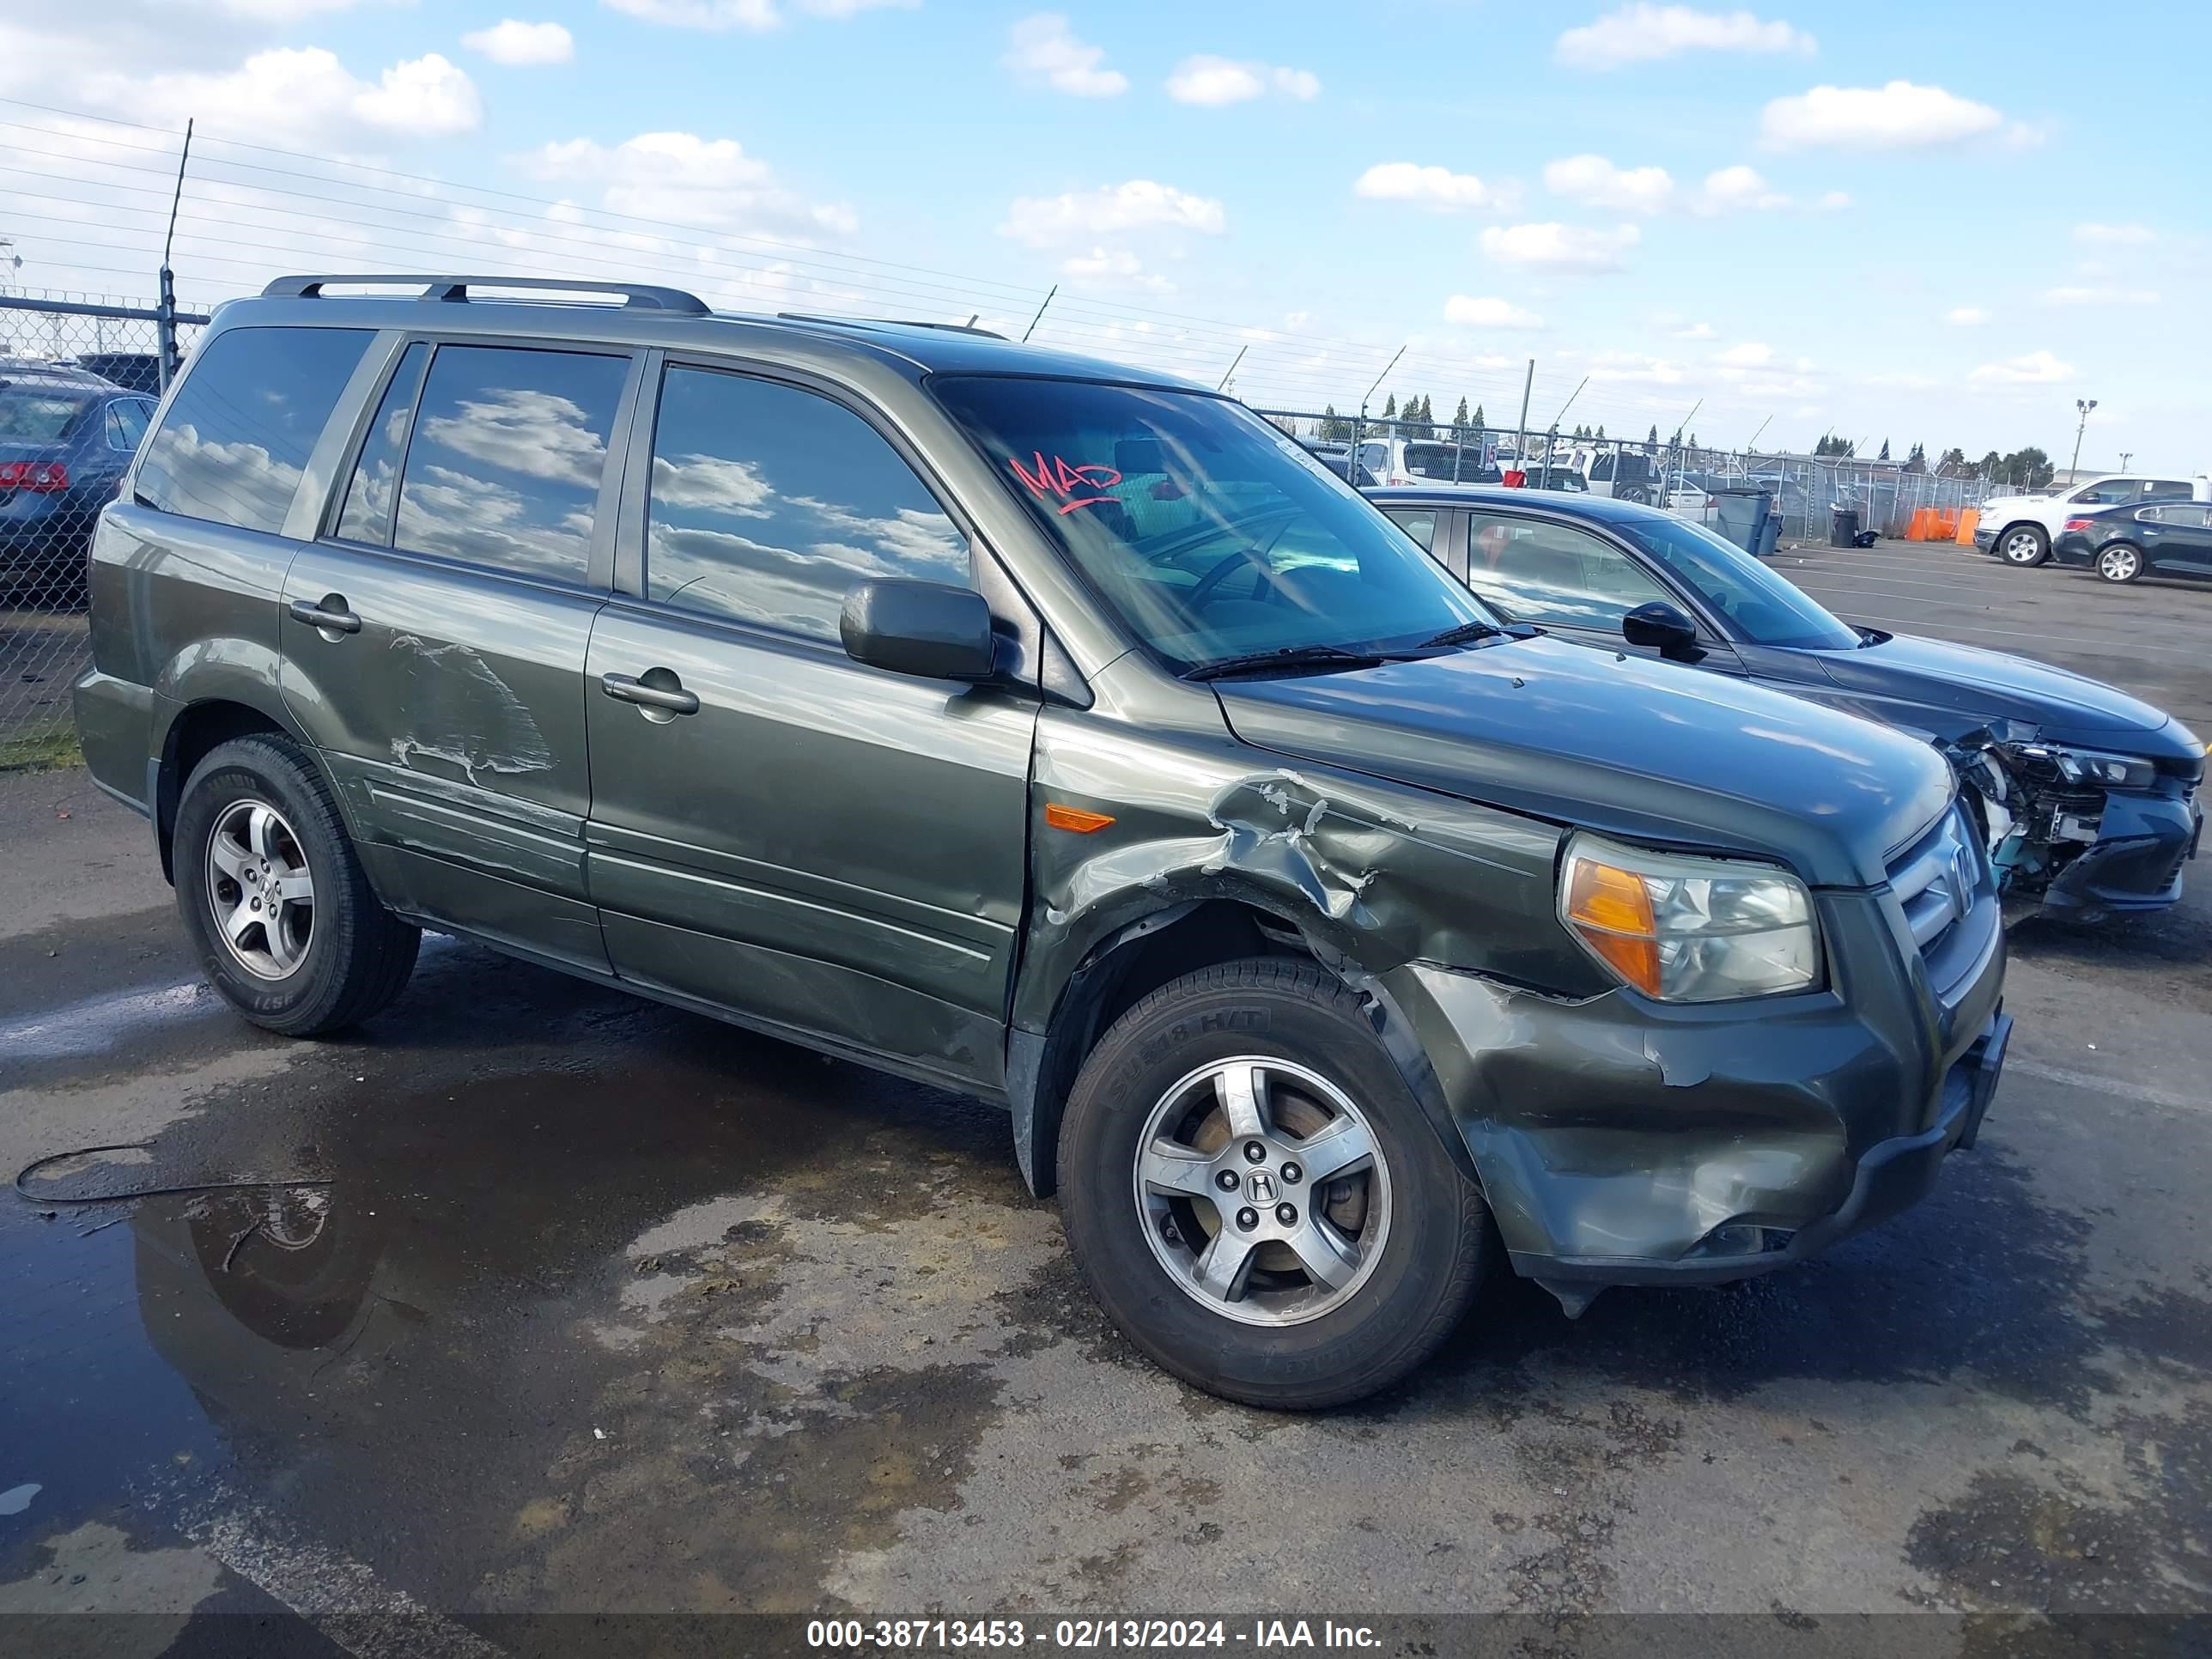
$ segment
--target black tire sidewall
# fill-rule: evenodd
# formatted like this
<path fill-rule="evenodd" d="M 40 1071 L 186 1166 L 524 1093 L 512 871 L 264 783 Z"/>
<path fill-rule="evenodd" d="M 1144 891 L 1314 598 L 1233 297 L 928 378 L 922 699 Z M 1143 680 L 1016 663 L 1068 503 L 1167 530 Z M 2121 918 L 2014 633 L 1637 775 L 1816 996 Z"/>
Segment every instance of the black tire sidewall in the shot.
<path fill-rule="evenodd" d="M 2050 558 L 2049 538 L 2034 527 L 2014 526 L 2002 532 L 1997 542 L 1998 555 L 2007 562 L 2023 568 L 2036 568 Z M 2008 545 L 2016 536 L 2027 534 L 2036 550 L 2035 557 L 2029 559 L 2015 559 L 2006 550 Z"/>
<path fill-rule="evenodd" d="M 1271 985 L 1249 963 L 1194 977 L 1134 1008 L 1092 1052 L 1072 1094 L 1061 1137 L 1060 1180 L 1064 1218 L 1079 1267 L 1097 1297 L 1134 1343 L 1163 1367 L 1206 1389 L 1261 1405 L 1311 1407 L 1355 1398 L 1402 1376 L 1442 1340 L 1466 1302 L 1467 1231 L 1481 1226 L 1481 1200 L 1448 1156 L 1386 1050 L 1334 998 L 1349 995 L 1314 975 L 1286 970 Z M 1389 1173 L 1391 1220 L 1382 1257 L 1352 1300 L 1313 1321 L 1279 1327 L 1243 1324 L 1212 1311 L 1174 1283 L 1149 1246 L 1133 1189 L 1138 1139 L 1153 1107 L 1173 1084 L 1207 1063 L 1248 1053 L 1275 1056 L 1304 1065 L 1337 1085 L 1366 1115 Z"/>
<path fill-rule="evenodd" d="M 365 921 L 353 904 L 352 854 L 332 803 L 302 758 L 271 739 L 247 738 L 221 745 L 204 760 L 184 787 L 174 827 L 173 860 L 179 908 L 207 975 L 223 997 L 250 1019 L 279 1031 L 317 1030 L 344 996 L 356 941 Z M 272 806 L 290 826 L 305 855 L 314 885 L 313 916 L 306 962 L 300 970 L 281 981 L 262 980 L 235 961 L 221 939 L 206 878 L 207 842 L 221 813 L 237 801 L 251 799 Z"/>

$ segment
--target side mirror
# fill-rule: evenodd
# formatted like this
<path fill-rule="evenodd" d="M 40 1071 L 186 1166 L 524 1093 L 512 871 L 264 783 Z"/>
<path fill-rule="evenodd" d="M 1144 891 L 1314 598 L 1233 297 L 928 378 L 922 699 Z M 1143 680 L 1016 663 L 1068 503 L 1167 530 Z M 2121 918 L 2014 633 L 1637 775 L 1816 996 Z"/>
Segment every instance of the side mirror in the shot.
<path fill-rule="evenodd" d="M 1651 601 L 1628 611 L 1622 620 L 1622 633 L 1628 644 L 1657 650 L 1668 659 L 1687 662 L 1698 661 L 1705 653 L 1698 645 L 1695 624 L 1676 607 L 1663 601 Z"/>
<path fill-rule="evenodd" d="M 966 587 L 914 580 L 878 580 L 860 583 L 848 592 L 841 614 L 840 635 L 846 654 L 859 663 L 917 678 L 973 681 L 988 680 L 994 673 L 996 652 L 989 605 L 981 594 Z"/>

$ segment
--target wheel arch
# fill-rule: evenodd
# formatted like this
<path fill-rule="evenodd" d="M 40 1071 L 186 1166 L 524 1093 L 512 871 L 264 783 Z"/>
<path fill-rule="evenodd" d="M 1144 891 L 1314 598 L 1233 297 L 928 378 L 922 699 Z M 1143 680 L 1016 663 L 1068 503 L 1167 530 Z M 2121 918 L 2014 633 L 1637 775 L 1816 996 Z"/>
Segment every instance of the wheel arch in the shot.
<path fill-rule="evenodd" d="M 321 761 L 273 696 L 266 703 L 217 695 L 179 707 L 158 737 L 156 747 L 159 758 L 152 806 L 163 875 L 174 884 L 173 842 L 175 823 L 185 782 L 204 758 L 223 743 L 253 735 L 281 737 L 297 743 L 319 772 Z"/>
<path fill-rule="evenodd" d="M 1018 1162 L 1031 1194 L 1042 1198 L 1055 1190 L 1058 1137 L 1066 1100 L 1085 1060 L 1120 1017 L 1152 991 L 1193 971 L 1256 956 L 1279 956 L 1310 962 L 1358 995 L 1372 1028 L 1455 1164 L 1472 1181 L 1480 1177 L 1409 1019 L 1378 979 L 1262 890 L 1248 891 L 1216 881 L 1212 890 L 1164 900 L 1140 914 L 1119 917 L 1102 930 L 1059 989 L 1042 1030 L 1010 1027 L 1007 1088 Z"/>

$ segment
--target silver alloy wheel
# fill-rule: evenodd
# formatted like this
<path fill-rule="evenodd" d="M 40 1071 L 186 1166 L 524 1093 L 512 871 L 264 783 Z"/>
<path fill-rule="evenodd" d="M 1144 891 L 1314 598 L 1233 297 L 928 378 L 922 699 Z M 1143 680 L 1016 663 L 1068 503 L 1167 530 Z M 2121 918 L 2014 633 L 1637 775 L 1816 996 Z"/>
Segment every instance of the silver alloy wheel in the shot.
<path fill-rule="evenodd" d="M 2106 550 L 2099 556 L 2098 565 L 2100 574 L 2108 580 L 2115 581 L 2127 581 L 2134 579 L 2140 568 L 2140 556 L 2132 547 L 2115 546 Z"/>
<path fill-rule="evenodd" d="M 1314 1072 L 1279 1057 L 1243 1055 L 1212 1062 L 1182 1078 L 1155 1105 L 1139 1139 L 1133 1180 L 1137 1215 L 1156 1258 L 1182 1290 L 1210 1310 L 1245 1324 L 1285 1327 L 1321 1317 L 1357 1294 L 1380 1260 L 1392 1220 L 1388 1165 L 1366 1115 L 1340 1089 Z"/>
<path fill-rule="evenodd" d="M 2006 534 L 1999 550 L 2008 561 L 2020 564 L 2033 564 L 2042 557 L 2042 550 L 2035 532 L 2024 528 L 2018 528 Z"/>
<path fill-rule="evenodd" d="M 273 981 L 287 978 L 305 963 L 313 935 L 313 884 L 303 846 L 288 822 L 272 807 L 260 800 L 238 799 L 217 815 L 207 844 L 205 868 L 214 927 L 234 960 L 258 978 Z"/>

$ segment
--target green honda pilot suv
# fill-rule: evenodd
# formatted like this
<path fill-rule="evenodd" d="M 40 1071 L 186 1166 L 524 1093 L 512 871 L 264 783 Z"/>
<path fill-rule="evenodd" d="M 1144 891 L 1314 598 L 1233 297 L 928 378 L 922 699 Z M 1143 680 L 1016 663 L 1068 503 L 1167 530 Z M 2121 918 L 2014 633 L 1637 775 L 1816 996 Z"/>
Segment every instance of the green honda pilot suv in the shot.
<path fill-rule="evenodd" d="M 1058 1194 L 1080 1271 L 1132 1343 L 1196 1385 L 1260 1405 L 1317 1407 L 1383 1387 L 1432 1352 L 1501 1260 L 1578 1312 L 1605 1285 L 1723 1281 L 1785 1266 L 1915 1201 L 1978 1128 L 2005 1050 L 2002 936 L 1989 865 L 1943 759 L 1912 738 L 1800 700 L 1504 625 L 1296 442 L 1227 398 L 1160 376 L 933 325 L 720 315 L 678 290 L 489 279 L 295 277 L 219 311 L 97 531 L 79 729 L 94 778 L 148 817 L 207 976 L 247 1019 L 303 1037 L 369 1020 L 401 994 L 424 927 L 1004 1105 L 1030 1189 Z"/>

